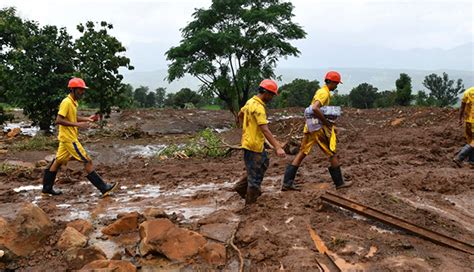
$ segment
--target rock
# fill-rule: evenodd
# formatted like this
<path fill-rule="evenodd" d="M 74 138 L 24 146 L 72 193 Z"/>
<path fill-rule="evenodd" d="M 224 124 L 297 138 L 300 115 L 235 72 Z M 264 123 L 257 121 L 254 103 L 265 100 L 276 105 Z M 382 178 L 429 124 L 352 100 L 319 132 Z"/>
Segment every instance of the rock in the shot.
<path fill-rule="evenodd" d="M 199 250 L 199 253 L 202 258 L 208 263 L 212 265 L 225 265 L 226 263 L 226 249 L 224 245 L 218 243 L 210 242 L 203 247 Z"/>
<path fill-rule="evenodd" d="M 47 166 L 48 162 L 45 160 L 40 160 L 35 163 L 35 167 L 36 167 L 38 168 Z"/>
<path fill-rule="evenodd" d="M 102 228 L 102 233 L 106 234 L 107 235 L 112 235 L 112 236 L 130 232 L 135 231 L 138 229 L 138 219 L 139 215 L 137 212 L 133 212 L 122 216 L 122 217 L 103 229 Z"/>
<path fill-rule="evenodd" d="M 21 133 L 21 129 L 19 128 L 13 128 L 12 130 L 7 133 L 7 137 L 9 138 L 13 138 L 20 134 Z"/>
<path fill-rule="evenodd" d="M 148 220 L 150 220 L 158 218 L 168 218 L 168 215 L 166 214 L 164 209 L 156 208 L 151 207 L 144 210 L 143 213 L 144 217 Z"/>
<path fill-rule="evenodd" d="M 233 233 L 237 227 L 238 223 L 233 223 L 225 224 L 221 223 L 223 224 L 210 224 L 204 225 L 200 227 L 200 233 L 206 237 L 225 243 L 230 239 Z"/>
<path fill-rule="evenodd" d="M 43 241 L 51 235 L 53 225 L 46 214 L 36 205 L 29 203 L 22 207 L 14 220 L 7 227 L 6 233 L 10 233 L 8 237 L 0 238 L 0 243 L 4 244 L 11 251 L 18 256 L 26 256 L 43 245 Z"/>
<path fill-rule="evenodd" d="M 106 254 L 102 250 L 98 248 L 93 246 L 94 247 L 80 248 L 72 248 L 66 251 L 63 255 L 65 259 L 69 269 L 76 270 L 80 269 L 85 266 L 85 265 L 97 260 L 106 260 Z"/>
<path fill-rule="evenodd" d="M 90 271 L 111 272 L 136 272 L 137 268 L 131 263 L 127 261 L 119 260 L 98 260 L 90 263 L 85 266 L 80 270 L 78 271 Z"/>
<path fill-rule="evenodd" d="M 77 219 L 67 224 L 68 227 L 71 227 L 75 229 L 81 233 L 82 234 L 86 236 L 92 232 L 93 228 L 92 224 L 88 221 L 83 219 Z"/>
<path fill-rule="evenodd" d="M 146 221 L 140 225 L 139 230 L 141 241 L 139 245 L 139 250 L 141 255 L 144 256 L 152 252 L 154 248 L 150 241 L 154 241 L 163 239 L 166 234 L 170 229 L 175 227 L 173 223 L 166 219 L 159 219 L 155 220 Z"/>
<path fill-rule="evenodd" d="M 392 121 L 391 120 L 391 124 L 390 122 L 391 126 L 398 126 L 406 119 L 404 118 L 397 118 Z"/>
<path fill-rule="evenodd" d="M 52 162 L 53 159 L 55 159 L 55 154 L 52 154 L 48 155 L 43 159 L 49 163 Z"/>
<path fill-rule="evenodd" d="M 172 222 L 167 219 L 157 219 L 159 220 L 146 221 L 140 225 L 140 236 L 142 240 L 140 244 L 140 254 L 143 256 L 152 252 L 157 252 L 162 254 L 173 261 L 184 261 L 194 256 L 198 253 L 200 248 L 206 244 L 206 239 L 198 233 L 184 229 L 176 227 Z"/>
<path fill-rule="evenodd" d="M 57 244 L 58 248 L 65 250 L 72 248 L 80 248 L 84 247 L 87 243 L 87 237 L 86 237 L 81 233 L 74 228 L 72 227 L 66 227 L 66 228 L 62 234 Z"/>

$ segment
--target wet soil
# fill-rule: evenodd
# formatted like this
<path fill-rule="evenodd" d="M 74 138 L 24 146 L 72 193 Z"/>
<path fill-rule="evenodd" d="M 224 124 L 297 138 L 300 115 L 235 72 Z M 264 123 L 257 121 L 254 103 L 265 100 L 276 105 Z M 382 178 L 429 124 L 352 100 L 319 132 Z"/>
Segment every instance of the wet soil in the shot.
<path fill-rule="evenodd" d="M 22 202 L 33 202 L 43 209 L 56 224 L 57 232 L 44 248 L 28 257 L 15 260 L 15 268 L 20 271 L 57 269 L 66 270 L 63 258 L 54 245 L 67 222 L 80 218 L 90 220 L 97 231 L 111 222 L 120 214 L 133 211 L 141 212 L 150 207 L 162 208 L 180 225 L 197 231 L 206 232 L 203 222 L 225 210 L 238 218 L 223 228 L 235 230 L 234 242 L 243 254 L 246 271 L 318 271 L 325 261 L 322 255 L 318 253 L 309 232 L 310 227 L 318 233 L 340 267 L 345 271 L 472 271 L 474 267 L 474 256 L 445 247 L 321 201 L 319 197 L 326 191 L 335 192 L 328 171 L 328 159 L 316 147 L 299 168 L 296 181 L 304 188 L 301 192 L 280 192 L 280 185 L 285 166 L 294 157 L 279 158 L 270 152 L 270 165 L 263 182 L 263 194 L 255 205 L 248 207 L 231 188 L 244 171 L 241 151 L 235 150 L 223 158 L 160 159 L 157 155 L 165 145 L 182 143 L 207 126 L 216 130 L 227 145 L 239 145 L 240 129 L 233 127 L 233 116 L 225 111 L 177 110 L 141 110 L 114 113 L 105 130 L 83 131 L 81 140 L 97 166 L 97 171 L 108 181 L 120 182 L 120 189 L 111 197 L 102 199 L 95 188 L 88 183 L 79 163 L 72 162 L 59 173 L 56 187 L 64 192 L 62 196 L 51 198 L 40 197 L 42 169 L 33 165 L 55 151 L 14 151 L 7 148 L 17 139 L 7 141 L 2 135 L 2 145 L 8 151 L 0 153 L 0 160 L 6 163 L 17 161 L 25 163 L 0 174 L 0 217 L 13 218 Z M 474 244 L 474 169 L 466 165 L 459 169 L 451 160 L 464 143 L 463 129 L 456 124 L 457 111 L 450 109 L 426 108 L 394 108 L 366 110 L 346 109 L 338 123 L 338 150 L 345 179 L 353 181 L 356 185 L 336 192 L 340 195 L 467 243 Z M 302 135 L 302 108 L 292 108 L 284 110 L 269 110 L 270 128 L 279 140 L 298 142 Z M 121 242 L 93 238 L 88 244 L 98 244 L 111 259 L 115 251 L 124 246 Z M 228 246 L 227 264 L 217 270 L 238 271 L 239 260 L 235 251 Z M 182 269 L 207 269 L 206 265 L 197 263 L 178 266 Z M 145 272 L 144 260 L 135 260 L 135 264 Z"/>

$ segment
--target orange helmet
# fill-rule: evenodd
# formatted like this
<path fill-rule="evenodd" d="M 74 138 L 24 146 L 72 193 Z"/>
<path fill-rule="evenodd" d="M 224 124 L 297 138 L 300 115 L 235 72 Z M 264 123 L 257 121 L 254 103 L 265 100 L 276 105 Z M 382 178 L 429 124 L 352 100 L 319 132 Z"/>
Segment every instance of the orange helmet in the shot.
<path fill-rule="evenodd" d="M 276 82 L 270 79 L 263 79 L 259 85 L 259 87 L 260 87 L 270 92 L 276 94 L 274 95 L 278 95 L 278 87 Z"/>
<path fill-rule="evenodd" d="M 341 77 L 341 76 L 338 72 L 334 71 L 330 71 L 326 74 L 325 79 L 326 80 L 328 80 L 342 84 Z"/>
<path fill-rule="evenodd" d="M 88 88 L 85 83 L 83 79 L 79 78 L 74 78 L 70 79 L 68 84 L 68 88 L 77 88 L 88 89 Z"/>

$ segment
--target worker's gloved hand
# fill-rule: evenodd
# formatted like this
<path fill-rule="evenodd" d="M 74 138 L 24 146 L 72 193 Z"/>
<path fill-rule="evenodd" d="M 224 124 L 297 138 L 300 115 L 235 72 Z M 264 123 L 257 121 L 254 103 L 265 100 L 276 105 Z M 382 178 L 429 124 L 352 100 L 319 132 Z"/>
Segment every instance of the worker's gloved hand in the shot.
<path fill-rule="evenodd" d="M 314 117 L 314 112 L 312 106 L 310 105 L 309 107 L 305 108 L 304 115 L 305 119 L 315 118 Z"/>

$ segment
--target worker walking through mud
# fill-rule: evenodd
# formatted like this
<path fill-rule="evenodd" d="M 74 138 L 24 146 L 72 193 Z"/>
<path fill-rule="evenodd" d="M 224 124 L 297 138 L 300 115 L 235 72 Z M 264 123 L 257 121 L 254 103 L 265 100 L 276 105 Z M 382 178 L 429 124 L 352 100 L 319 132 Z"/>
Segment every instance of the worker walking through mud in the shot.
<path fill-rule="evenodd" d="M 460 167 L 462 167 L 463 161 L 467 158 L 471 166 L 474 167 L 474 87 L 471 87 L 464 92 L 461 105 L 459 112 L 459 126 L 464 124 L 466 143 L 454 158 L 453 161 Z"/>
<path fill-rule="evenodd" d="M 55 123 L 60 126 L 58 135 L 59 145 L 56 155 L 49 167 L 44 172 L 42 193 L 45 195 L 60 195 L 62 192 L 53 189 L 54 182 L 61 165 L 66 165 L 71 158 L 84 163 L 84 168 L 87 173 L 87 178 L 102 194 L 102 196 L 106 196 L 118 186 L 118 183 L 110 184 L 105 183 L 95 170 L 92 161 L 78 140 L 78 128 L 88 128 L 91 122 L 96 120 L 92 117 L 77 117 L 78 101 L 84 94 L 87 87 L 84 81 L 80 78 L 73 78 L 68 82 L 69 95 L 62 100 Z"/>
<path fill-rule="evenodd" d="M 258 94 L 247 101 L 245 105 L 240 111 L 238 116 L 239 122 L 242 126 L 242 134 L 241 145 L 244 151 L 244 160 L 247 172 L 247 176 L 240 179 L 234 188 L 245 201 L 245 205 L 253 204 L 261 194 L 261 184 L 265 173 L 269 165 L 269 160 L 268 155 L 264 148 L 265 138 L 273 146 L 278 156 L 285 157 L 285 152 L 282 148 L 282 146 L 274 137 L 268 127 L 268 122 L 265 109 L 266 103 L 270 102 L 275 95 L 278 95 L 278 87 L 275 81 L 268 79 L 264 79 L 259 85 Z"/>
<path fill-rule="evenodd" d="M 287 165 L 283 178 L 281 191 L 298 191 L 302 189 L 294 182 L 297 171 L 303 160 L 310 152 L 314 144 L 319 146 L 322 151 L 329 157 L 330 166 L 328 170 L 337 189 L 351 186 L 353 182 L 345 182 L 342 175 L 341 168 L 338 157 L 336 153 L 336 136 L 335 121 L 340 113 L 340 109 L 328 107 L 330 100 L 330 91 L 334 91 L 341 82 L 341 77 L 339 73 L 334 71 L 329 71 L 325 77 L 325 85 L 316 92 L 309 107 L 305 109 L 305 115 L 306 123 L 304 129 L 304 134 L 299 151 L 292 162 Z"/>

